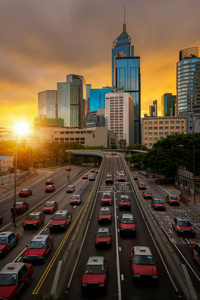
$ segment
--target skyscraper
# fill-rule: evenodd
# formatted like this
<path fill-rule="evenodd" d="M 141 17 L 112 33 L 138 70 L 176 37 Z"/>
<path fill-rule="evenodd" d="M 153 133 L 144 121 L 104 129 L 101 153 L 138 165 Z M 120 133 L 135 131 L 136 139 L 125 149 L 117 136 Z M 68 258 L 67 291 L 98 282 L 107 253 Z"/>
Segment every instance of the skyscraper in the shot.
<path fill-rule="evenodd" d="M 90 89 L 90 111 L 97 111 L 97 109 L 100 109 L 105 108 L 105 94 L 108 94 L 106 93 L 111 92 L 111 87 L 104 87 L 100 89 Z"/>
<path fill-rule="evenodd" d="M 56 118 L 56 103 L 57 91 L 55 90 L 47 90 L 38 93 L 38 117 L 40 117 L 42 116 L 46 118 Z"/>
<path fill-rule="evenodd" d="M 57 96 L 58 114 L 58 118 L 64 119 L 64 126 L 68 127 L 77 128 L 83 128 L 84 126 L 85 110 L 86 88 L 85 80 L 83 76 L 71 74 L 67 76 L 67 82 L 57 82 Z"/>
<path fill-rule="evenodd" d="M 200 113 L 200 66 L 199 47 L 192 47 L 190 48 L 184 49 L 179 52 L 179 60 L 177 63 L 177 114 L 184 113 Z"/>
<path fill-rule="evenodd" d="M 157 100 L 154 100 L 153 103 L 153 105 L 150 105 L 149 108 L 149 116 L 152 117 L 157 117 Z"/>
<path fill-rule="evenodd" d="M 117 133 L 117 137 L 118 141 L 125 141 L 127 145 L 133 145 L 134 143 L 134 105 L 133 98 L 129 93 L 121 92 L 117 91 L 119 92 L 115 92 L 107 93 L 105 96 L 105 115 L 106 125 L 107 129 L 108 129 Z"/>
<path fill-rule="evenodd" d="M 123 32 L 115 39 L 113 43 L 112 54 L 112 91 L 120 90 L 130 93 L 134 100 L 134 144 L 138 143 L 141 144 L 141 126 L 140 122 L 141 116 L 141 99 L 140 76 L 140 57 L 134 55 L 134 45 L 131 46 L 131 40 L 130 36 L 126 33 L 126 25 L 124 22 L 123 27 Z"/>
<path fill-rule="evenodd" d="M 172 95 L 172 93 L 166 93 L 161 96 L 161 116 L 174 116 L 176 115 L 175 111 L 176 95 Z"/>

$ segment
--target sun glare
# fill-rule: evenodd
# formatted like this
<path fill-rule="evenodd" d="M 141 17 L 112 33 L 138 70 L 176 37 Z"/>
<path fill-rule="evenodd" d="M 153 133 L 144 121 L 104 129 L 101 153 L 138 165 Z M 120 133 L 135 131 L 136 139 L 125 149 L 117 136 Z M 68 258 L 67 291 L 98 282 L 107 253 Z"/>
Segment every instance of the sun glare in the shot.
<path fill-rule="evenodd" d="M 30 129 L 30 125 L 24 122 L 18 122 L 20 123 L 16 123 L 14 127 L 14 131 L 15 131 L 17 135 L 22 136 L 24 136 L 28 134 Z"/>

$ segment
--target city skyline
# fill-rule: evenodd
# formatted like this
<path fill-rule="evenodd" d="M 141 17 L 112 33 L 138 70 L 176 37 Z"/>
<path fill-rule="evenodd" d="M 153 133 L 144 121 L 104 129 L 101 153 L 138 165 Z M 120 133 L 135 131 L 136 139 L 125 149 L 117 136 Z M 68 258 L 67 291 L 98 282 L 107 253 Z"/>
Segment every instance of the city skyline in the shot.
<path fill-rule="evenodd" d="M 32 124 L 37 114 L 38 107 L 37 102 L 38 92 L 56 89 L 56 83 L 63 80 L 67 74 L 78 74 L 85 77 L 87 84 L 92 84 L 92 88 L 100 88 L 104 86 L 111 86 L 112 75 L 111 66 L 111 52 L 113 40 L 121 33 L 124 20 L 124 5 L 126 5 L 126 21 L 127 31 L 135 47 L 135 55 L 141 58 L 141 116 L 148 112 L 149 106 L 154 99 L 158 99 L 158 112 L 160 112 L 161 96 L 165 93 L 176 94 L 176 64 L 179 59 L 179 51 L 185 48 L 200 46 L 198 15 L 198 10 L 200 3 L 194 0 L 195 10 L 190 1 L 173 1 L 143 0 L 138 3 L 129 0 L 125 1 L 112 0 L 95 2 L 90 0 L 60 1 L 37 1 L 21 0 L 17 2 L 10 0 L 1 3 L 0 20 L 2 30 L 0 34 L 1 42 L 0 82 L 1 88 L 0 96 L 1 114 L 0 127 L 12 127 L 16 121 L 24 120 Z M 185 17 L 187 13 L 187 23 Z"/>

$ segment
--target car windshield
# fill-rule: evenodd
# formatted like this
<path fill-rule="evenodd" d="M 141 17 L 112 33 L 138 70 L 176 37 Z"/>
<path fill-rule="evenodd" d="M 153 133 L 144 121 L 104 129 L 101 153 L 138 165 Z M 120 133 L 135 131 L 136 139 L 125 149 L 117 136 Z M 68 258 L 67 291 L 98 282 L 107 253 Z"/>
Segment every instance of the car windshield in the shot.
<path fill-rule="evenodd" d="M 108 175 L 105 177 L 109 178 L 112 178 L 112 175 Z"/>
<path fill-rule="evenodd" d="M 15 273 L 11 274 L 0 274 L 0 286 L 12 286 L 17 285 L 17 274 Z"/>
<path fill-rule="evenodd" d="M 16 207 L 23 206 L 23 203 L 21 202 L 17 202 L 16 205 Z"/>
<path fill-rule="evenodd" d="M 147 190 L 143 193 L 146 194 L 152 194 L 152 192 Z"/>
<path fill-rule="evenodd" d="M 177 224 L 180 226 L 191 226 L 192 225 L 189 220 L 180 220 L 182 221 L 178 221 Z"/>
<path fill-rule="evenodd" d="M 155 263 L 152 256 L 150 255 L 135 255 L 133 261 L 134 264 L 143 265 L 154 265 Z"/>
<path fill-rule="evenodd" d="M 154 203 L 159 204 L 160 203 L 164 203 L 162 199 L 156 199 L 155 198 Z"/>
<path fill-rule="evenodd" d="M 31 241 L 31 242 L 28 247 L 28 249 L 44 249 L 45 247 L 45 242 L 43 241 Z"/>
<path fill-rule="evenodd" d="M 48 202 L 43 206 L 50 207 L 54 206 L 54 203 Z"/>
<path fill-rule="evenodd" d="M 0 286 L 16 285 L 17 285 L 17 274 L 15 273 L 13 274 L 0 274 Z"/>
<path fill-rule="evenodd" d="M 170 194 L 169 199 L 178 199 L 177 196 L 173 195 L 171 195 Z"/>
<path fill-rule="evenodd" d="M 131 217 L 124 217 L 121 219 L 121 223 L 126 224 L 134 224 L 134 219 Z"/>
<path fill-rule="evenodd" d="M 125 201 L 129 201 L 129 197 L 124 196 L 122 197 L 121 197 L 120 201 L 125 202 Z"/>
<path fill-rule="evenodd" d="M 0 237 L 0 244 L 2 245 L 3 244 L 7 244 L 7 237 Z"/>
<path fill-rule="evenodd" d="M 85 174 L 84 173 L 83 177 L 87 177 L 89 175 Z"/>
<path fill-rule="evenodd" d="M 85 270 L 85 274 L 104 274 L 106 271 L 104 267 L 104 265 L 87 265 Z"/>
<path fill-rule="evenodd" d="M 47 188 L 52 188 L 52 185 L 47 185 L 46 189 Z"/>
<path fill-rule="evenodd" d="M 119 174 L 119 177 L 124 177 L 124 174 Z"/>
<path fill-rule="evenodd" d="M 22 189 L 21 192 L 27 192 L 29 190 L 25 189 Z"/>
<path fill-rule="evenodd" d="M 68 185 L 67 188 L 71 188 L 69 189 L 73 188 L 73 185 Z"/>
<path fill-rule="evenodd" d="M 29 215 L 27 218 L 27 220 L 38 220 L 39 219 L 39 215 Z"/>
<path fill-rule="evenodd" d="M 77 195 L 75 195 L 71 198 L 74 199 L 79 199 L 79 196 Z"/>
<path fill-rule="evenodd" d="M 100 215 L 107 215 L 111 213 L 107 210 L 106 211 L 102 211 L 101 210 Z"/>
<path fill-rule="evenodd" d="M 146 184 L 141 182 L 140 185 L 146 185 Z"/>
<path fill-rule="evenodd" d="M 109 194 L 104 194 L 103 193 L 102 198 L 111 198 L 111 195 Z"/>
<path fill-rule="evenodd" d="M 110 236 L 109 232 L 98 232 L 97 235 L 97 237 L 109 237 Z"/>
<path fill-rule="evenodd" d="M 53 220 L 65 220 L 66 219 L 65 216 L 67 215 L 63 214 L 65 215 L 59 215 L 61 214 L 57 215 L 54 215 Z"/>

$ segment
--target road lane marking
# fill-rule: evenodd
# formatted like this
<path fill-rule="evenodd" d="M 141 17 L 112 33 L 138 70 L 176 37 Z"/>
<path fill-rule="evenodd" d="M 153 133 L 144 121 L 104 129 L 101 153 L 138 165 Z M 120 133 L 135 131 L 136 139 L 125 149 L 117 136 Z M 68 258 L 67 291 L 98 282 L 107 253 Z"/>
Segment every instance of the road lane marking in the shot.
<path fill-rule="evenodd" d="M 39 291 L 46 278 L 52 267 L 59 254 L 63 247 L 70 234 L 78 220 L 88 200 L 90 195 L 89 195 L 81 209 L 77 215 L 74 221 L 69 228 L 66 234 L 60 244 L 50 262 L 44 272 L 38 283 L 35 288 L 32 294 L 39 294 Z"/>
<path fill-rule="evenodd" d="M 121 274 L 121 281 L 124 281 L 124 274 Z"/>

